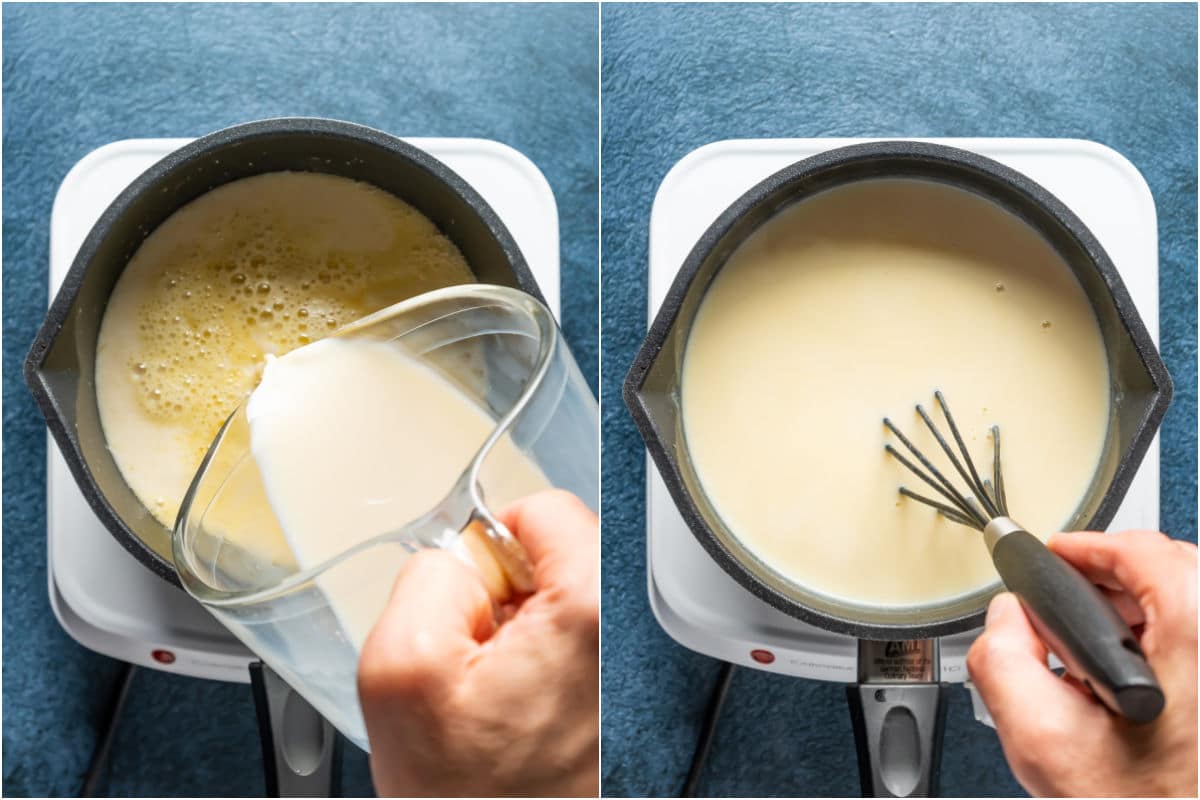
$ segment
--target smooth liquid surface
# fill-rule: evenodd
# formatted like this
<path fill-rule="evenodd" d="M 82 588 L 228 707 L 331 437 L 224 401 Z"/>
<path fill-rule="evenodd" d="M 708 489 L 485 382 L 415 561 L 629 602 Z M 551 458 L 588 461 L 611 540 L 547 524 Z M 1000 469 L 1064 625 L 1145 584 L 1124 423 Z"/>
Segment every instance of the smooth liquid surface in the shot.
<path fill-rule="evenodd" d="M 387 306 L 432 289 L 472 281 L 472 273 L 461 253 L 428 219 L 403 201 L 373 186 L 336 176 L 282 171 L 239 180 L 211 191 L 176 212 L 148 237 L 126 267 L 109 300 L 97 343 L 96 388 L 102 426 L 109 446 L 126 482 L 163 525 L 172 527 L 184 493 L 220 425 L 258 383 L 266 355 L 280 355 L 325 336 L 338 327 Z"/>
<path fill-rule="evenodd" d="M 251 447 L 269 503 L 298 569 L 310 569 L 370 538 L 399 529 L 436 506 L 449 492 L 496 425 L 495 421 L 446 379 L 390 343 L 332 337 L 290 353 L 269 364 L 247 407 Z M 396 574 L 409 555 L 400 546 L 378 544 L 320 580 L 351 640 L 359 647 L 383 608 Z M 542 471 L 506 436 L 496 442 L 483 462 L 479 478 L 489 506 L 497 510 L 519 498 L 550 487 Z"/>
<path fill-rule="evenodd" d="M 998 579 L 980 535 L 896 494 L 898 486 L 926 489 L 882 450 L 889 438 L 880 420 L 887 415 L 928 455 L 941 454 L 912 407 L 918 402 L 932 410 L 934 389 L 942 389 L 977 465 L 991 469 L 990 425 L 1001 426 L 1005 479 L 1011 515 L 1042 538 L 1067 523 L 1088 488 L 1100 458 L 1109 416 L 1108 368 L 1098 323 L 1071 269 L 1026 224 L 977 196 L 935 183 L 879 179 L 834 189 L 786 209 L 759 229 L 736 251 L 712 283 L 689 334 L 682 375 L 682 418 L 688 451 L 704 491 L 733 535 L 768 567 L 799 586 L 854 604 L 908 606 L 941 601 L 984 588 Z"/>

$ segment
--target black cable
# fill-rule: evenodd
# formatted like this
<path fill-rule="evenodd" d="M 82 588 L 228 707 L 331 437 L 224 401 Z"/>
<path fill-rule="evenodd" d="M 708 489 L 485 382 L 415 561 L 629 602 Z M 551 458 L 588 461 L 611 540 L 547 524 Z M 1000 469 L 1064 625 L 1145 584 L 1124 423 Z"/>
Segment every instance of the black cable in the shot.
<path fill-rule="evenodd" d="M 129 692 L 133 675 L 136 669 L 132 663 L 125 663 L 117 678 L 105 716 L 102 721 L 103 728 L 92 755 L 80 793 L 80 797 L 95 797 L 100 781 L 105 775 L 113 742 L 120 717 Z"/>
<path fill-rule="evenodd" d="M 729 689 L 734 670 L 734 664 L 724 661 L 718 673 L 717 681 L 710 697 L 688 773 L 680 793 L 680 797 L 694 797 L 701 775 L 706 764 L 722 709 Z"/>

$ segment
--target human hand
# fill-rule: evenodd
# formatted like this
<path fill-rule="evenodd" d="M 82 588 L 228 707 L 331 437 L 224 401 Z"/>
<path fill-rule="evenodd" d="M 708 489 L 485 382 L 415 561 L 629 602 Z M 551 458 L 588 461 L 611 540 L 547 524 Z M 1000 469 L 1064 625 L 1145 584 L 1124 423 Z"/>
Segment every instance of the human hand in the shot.
<path fill-rule="evenodd" d="M 366 641 L 358 668 L 358 688 L 370 744 L 372 776 L 380 795 L 433 796 L 596 796 L 599 788 L 599 546 L 597 518 L 581 501 L 564 491 L 548 491 L 523 499 L 498 516 L 525 548 L 535 571 L 536 592 L 502 611 L 512 619 L 497 628 L 491 600 L 479 575 L 448 552 L 424 551 L 411 558 L 398 577 L 389 604 Z"/>
<path fill-rule="evenodd" d="M 1034 631 L 1017 598 L 1008 592 L 995 597 L 988 610 L 986 629 L 969 650 L 967 664 L 972 679 L 991 714 L 1007 760 L 1019 782 L 1034 796 L 1197 796 L 1197 547 L 1154 532 L 1131 531 L 1118 534 L 1086 533 L 1055 534 L 1047 545 L 1101 588 L 1133 631 L 1166 696 L 1166 707 L 1154 722 L 1138 726 L 1112 714 L 1071 676 L 1057 677 L 1047 667 L 1047 648 Z"/>

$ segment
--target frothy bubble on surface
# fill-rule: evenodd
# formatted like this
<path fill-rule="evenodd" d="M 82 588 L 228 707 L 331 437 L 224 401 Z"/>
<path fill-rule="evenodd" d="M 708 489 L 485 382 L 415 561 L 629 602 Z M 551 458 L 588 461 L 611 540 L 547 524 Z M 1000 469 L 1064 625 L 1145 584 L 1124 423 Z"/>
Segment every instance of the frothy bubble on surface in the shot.
<path fill-rule="evenodd" d="M 419 211 L 390 194 L 365 183 L 317 173 L 284 172 L 257 176 L 221 186 L 175 213 L 144 241 L 118 282 L 102 326 L 97 365 L 98 392 L 126 383 L 146 423 L 141 448 L 165 446 L 184 450 L 193 472 L 222 423 L 260 381 L 264 360 L 317 340 L 349 322 L 424 291 L 473 280 L 472 273 L 460 251 Z M 142 473 L 114 447 L 119 466 L 133 489 L 162 520 L 174 516 L 187 484 L 174 491 L 140 486 Z M 129 432 L 111 430 L 103 401 L 100 414 L 110 441 Z M 120 375 L 114 375 L 113 356 L 119 353 Z M 173 443 L 162 442 L 164 431 L 173 431 Z"/>

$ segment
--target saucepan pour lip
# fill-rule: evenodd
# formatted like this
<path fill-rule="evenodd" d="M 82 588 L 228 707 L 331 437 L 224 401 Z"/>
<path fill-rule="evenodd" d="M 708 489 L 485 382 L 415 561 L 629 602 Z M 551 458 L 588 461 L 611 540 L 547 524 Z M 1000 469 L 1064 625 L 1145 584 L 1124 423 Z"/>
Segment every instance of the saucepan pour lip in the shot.
<path fill-rule="evenodd" d="M 44 366 L 76 308 L 85 275 L 100 251 L 139 201 L 164 187 L 193 164 L 215 158 L 231 148 L 261 140 L 290 137 L 310 137 L 314 140 L 340 140 L 375 150 L 384 157 L 406 162 L 430 174 L 475 213 L 505 255 L 505 265 L 523 291 L 544 304 L 544 299 L 520 248 L 500 217 L 474 188 L 437 158 L 395 136 L 370 127 L 334 119 L 310 117 L 278 117 L 233 125 L 204 135 L 165 156 L 142 173 L 104 210 L 80 247 L 33 340 L 23 364 L 24 380 L 87 503 L 111 535 L 133 556 L 156 575 L 177 586 L 183 587 L 172 563 L 152 549 L 115 510 L 93 476 L 73 423 L 74 415 L 61 407 L 75 403 L 74 397 L 60 397 L 51 386 Z M 164 525 L 164 537 L 172 534 Z"/>
<path fill-rule="evenodd" d="M 895 140 L 870 142 L 838 148 L 795 162 L 764 179 L 739 197 L 704 231 L 682 264 L 629 369 L 622 387 L 623 399 L 672 498 L 692 534 L 722 569 L 752 594 L 788 615 L 830 631 L 863 639 L 926 639 L 970 630 L 983 624 L 988 599 L 1002 588 L 981 592 L 977 609 L 939 619 L 880 623 L 818 609 L 768 583 L 729 549 L 708 524 L 686 485 L 680 467 L 678 433 L 659 431 L 643 391 L 647 378 L 667 343 L 684 304 L 694 291 L 708 291 L 696 281 L 701 269 L 740 221 L 770 203 L 774 211 L 839 183 L 837 173 L 847 171 L 846 183 L 864 179 L 895 177 L 935 180 L 979 193 L 980 182 L 1004 190 L 1016 200 L 989 195 L 989 199 L 1030 222 L 1030 214 L 1062 229 L 1087 253 L 1087 263 L 1101 275 L 1124 328 L 1156 390 L 1118 464 L 1102 500 L 1086 526 L 1101 530 L 1111 521 L 1169 405 L 1173 389 L 1171 378 L 1113 263 L 1094 235 L 1060 200 L 1027 176 L 977 153 L 934 143 Z M 896 167 L 896 173 L 862 177 L 849 170 L 874 163 Z"/>

